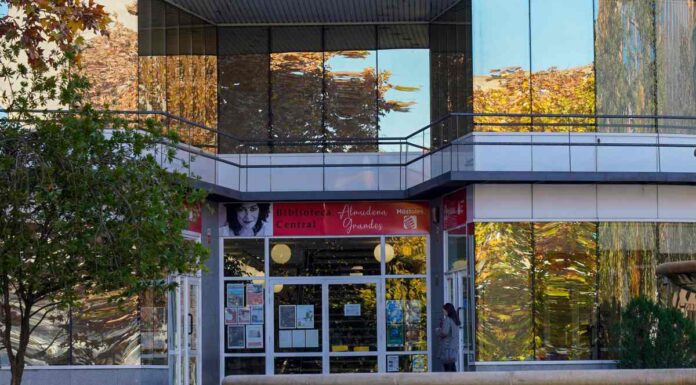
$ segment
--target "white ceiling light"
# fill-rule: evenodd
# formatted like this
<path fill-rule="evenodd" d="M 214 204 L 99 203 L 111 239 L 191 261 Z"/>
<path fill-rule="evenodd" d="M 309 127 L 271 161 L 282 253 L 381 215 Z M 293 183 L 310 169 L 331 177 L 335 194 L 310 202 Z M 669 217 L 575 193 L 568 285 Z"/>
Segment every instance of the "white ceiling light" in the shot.
<path fill-rule="evenodd" d="M 393 259 L 395 255 L 393 246 L 385 242 L 386 263 L 390 263 Z M 381 262 L 382 258 L 381 257 L 381 245 L 378 244 L 375 248 L 374 251 L 374 256 L 377 261 Z"/>
<path fill-rule="evenodd" d="M 289 246 L 282 243 L 280 243 L 273 246 L 271 250 L 271 257 L 274 262 L 278 264 L 286 264 L 290 260 L 291 256 L 291 250 Z"/>

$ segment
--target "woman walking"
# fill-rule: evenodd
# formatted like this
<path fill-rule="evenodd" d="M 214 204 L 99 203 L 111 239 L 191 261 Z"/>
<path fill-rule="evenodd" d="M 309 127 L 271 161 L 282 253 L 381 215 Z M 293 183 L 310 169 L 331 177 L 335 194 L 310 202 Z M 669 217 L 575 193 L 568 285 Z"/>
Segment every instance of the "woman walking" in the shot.
<path fill-rule="evenodd" d="M 440 352 L 439 357 L 443 364 L 444 372 L 456 372 L 456 362 L 458 357 L 459 347 L 459 327 L 461 323 L 454 307 L 451 303 L 446 303 L 443 307 L 443 316 L 440 321 L 440 325 L 436 330 L 437 335 L 440 337 Z"/>

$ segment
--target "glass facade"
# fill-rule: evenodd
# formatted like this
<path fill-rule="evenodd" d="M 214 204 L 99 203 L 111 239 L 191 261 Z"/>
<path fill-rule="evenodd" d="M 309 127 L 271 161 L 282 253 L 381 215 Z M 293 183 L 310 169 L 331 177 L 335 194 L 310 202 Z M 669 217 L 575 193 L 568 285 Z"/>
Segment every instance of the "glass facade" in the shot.
<path fill-rule="evenodd" d="M 222 258 L 224 262 L 222 321 L 221 330 L 225 340 L 221 358 L 225 361 L 224 374 L 290 374 L 375 372 L 389 364 L 393 370 L 416 372 L 427 370 L 429 359 L 427 265 L 427 237 L 421 236 L 355 237 L 313 238 L 224 238 Z M 250 329 L 259 331 L 259 338 L 250 337 Z"/>
<path fill-rule="evenodd" d="M 167 365 L 167 316 L 166 295 L 153 289 L 138 296 L 131 297 L 119 302 L 110 301 L 109 297 L 112 293 L 85 296 L 79 307 L 64 309 L 47 306 L 48 302 L 36 304 L 38 310 L 32 321 L 37 323 L 48 309 L 48 314 L 31 335 L 26 357 L 27 364 L 32 366 L 61 365 Z M 4 348 L 0 353 L 0 362 L 3 366 L 9 365 Z M 17 343 L 18 336 L 13 336 L 13 343 Z M 16 313 L 16 322 L 19 322 L 19 313 Z"/>
<path fill-rule="evenodd" d="M 243 147 L 250 152 L 374 152 L 379 150 L 376 139 L 380 137 L 404 136 L 417 127 L 430 123 L 430 89 L 428 31 L 426 26 L 371 26 L 281 27 L 219 27 L 220 44 L 218 52 L 220 129 L 225 135 L 220 138 L 220 152 L 235 152 L 240 146 L 232 137 L 251 139 L 256 143 Z M 357 143 L 347 144 L 340 142 L 347 139 L 358 139 Z M 283 146 L 275 145 L 272 140 L 283 140 Z"/>
<path fill-rule="evenodd" d="M 668 306 L 675 295 L 672 285 L 666 285 L 655 274 L 656 265 L 664 262 L 693 259 L 695 248 L 696 225 L 692 223 L 596 222 L 517 222 L 513 223 L 475 223 L 476 357 L 479 361 L 617 359 L 615 326 L 620 317 L 620 310 L 633 298 L 643 294 Z M 690 318 L 696 320 L 696 312 L 686 311 Z"/>
<path fill-rule="evenodd" d="M 696 10 L 689 0 L 572 0 L 560 2 L 551 0 L 474 0 L 472 4 L 474 104 L 472 112 L 558 114 L 693 115 L 696 103 L 693 30 L 696 26 Z M 517 118 L 479 117 L 474 127 L 475 131 L 536 132 L 581 132 L 654 133 L 659 128 L 659 133 L 686 133 L 677 120 L 663 120 L 630 118 L 594 119 L 553 118 L 536 118 L 534 122 Z"/>

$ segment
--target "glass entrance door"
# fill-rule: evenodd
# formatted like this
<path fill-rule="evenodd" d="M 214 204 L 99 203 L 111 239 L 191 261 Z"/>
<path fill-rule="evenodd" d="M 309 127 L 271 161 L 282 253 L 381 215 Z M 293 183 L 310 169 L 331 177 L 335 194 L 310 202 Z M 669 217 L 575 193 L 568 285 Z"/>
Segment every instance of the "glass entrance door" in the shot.
<path fill-rule="evenodd" d="M 472 290 L 469 272 L 469 261 L 468 257 L 469 238 L 464 234 L 446 233 L 447 245 L 447 267 L 448 271 L 445 275 L 445 302 L 452 303 L 457 311 L 461 321 L 459 337 L 460 338 L 459 345 L 461 347 L 456 367 L 458 371 L 469 371 L 474 358 L 473 343 L 472 303 Z"/>
<path fill-rule="evenodd" d="M 330 373 L 362 373 L 377 372 L 379 368 L 378 359 L 378 347 L 380 339 L 378 337 L 378 282 L 347 283 L 331 283 L 327 285 L 328 322 L 329 362 Z"/>
<path fill-rule="evenodd" d="M 169 372 L 170 384 L 177 385 L 200 385 L 202 376 L 201 367 L 201 343 L 200 338 L 201 332 L 200 328 L 201 312 L 200 305 L 201 293 L 200 278 L 189 276 L 176 276 L 171 279 L 178 285 L 170 297 L 169 328 L 170 332 L 169 337 Z"/>
<path fill-rule="evenodd" d="M 383 304 L 378 299 L 383 288 L 379 279 L 363 277 L 342 278 L 323 278 L 319 280 L 291 279 L 273 280 L 273 336 L 274 356 L 271 371 L 276 374 L 361 373 L 378 372 L 380 367 L 380 352 L 385 352 L 383 333 Z"/>

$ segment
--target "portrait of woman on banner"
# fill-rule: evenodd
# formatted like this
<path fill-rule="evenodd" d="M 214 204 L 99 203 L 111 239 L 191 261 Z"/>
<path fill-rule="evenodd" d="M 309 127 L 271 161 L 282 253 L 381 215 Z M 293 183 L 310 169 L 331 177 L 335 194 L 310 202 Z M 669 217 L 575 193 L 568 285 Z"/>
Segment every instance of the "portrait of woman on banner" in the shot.
<path fill-rule="evenodd" d="M 226 223 L 218 230 L 221 237 L 237 236 L 242 237 L 260 237 L 272 235 L 271 206 L 270 203 L 244 202 L 242 203 L 236 203 L 224 204 L 224 210 L 226 210 Z"/>

